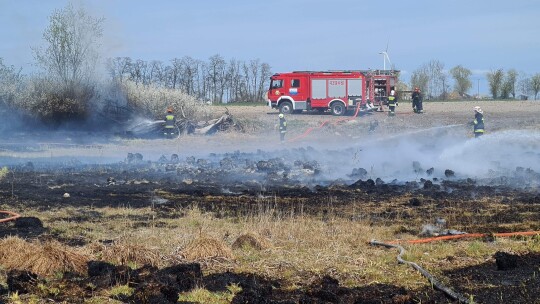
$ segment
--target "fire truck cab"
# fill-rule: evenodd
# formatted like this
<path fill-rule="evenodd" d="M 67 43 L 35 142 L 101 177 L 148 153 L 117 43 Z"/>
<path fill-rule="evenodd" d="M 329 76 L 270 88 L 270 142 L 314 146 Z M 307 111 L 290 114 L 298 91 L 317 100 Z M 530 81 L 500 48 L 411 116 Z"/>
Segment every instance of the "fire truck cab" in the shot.
<path fill-rule="evenodd" d="M 359 108 L 360 111 L 365 111 L 380 107 L 385 103 L 389 91 L 396 88 L 397 71 L 357 71 L 298 71 L 286 73 L 278 73 L 271 76 L 270 87 L 267 93 L 267 103 L 272 108 L 277 108 L 283 114 L 299 113 L 305 110 L 317 110 L 321 112 L 330 110 L 333 115 L 340 116 Z"/>

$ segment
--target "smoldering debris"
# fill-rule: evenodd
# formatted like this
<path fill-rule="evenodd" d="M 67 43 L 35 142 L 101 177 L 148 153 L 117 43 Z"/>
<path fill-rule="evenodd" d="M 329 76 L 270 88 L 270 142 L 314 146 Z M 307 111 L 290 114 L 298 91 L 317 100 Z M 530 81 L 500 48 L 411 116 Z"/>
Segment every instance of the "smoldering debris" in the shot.
<path fill-rule="evenodd" d="M 455 235 L 466 234 L 466 232 L 460 231 L 455 229 L 451 229 L 447 228 L 447 223 L 446 219 L 442 218 L 436 218 L 434 223 L 432 224 L 426 224 L 422 226 L 422 229 L 420 233 L 420 236 L 432 237 L 437 236 L 451 235 Z"/>
<path fill-rule="evenodd" d="M 186 118 L 178 117 L 175 123 L 175 128 L 176 134 L 185 134 L 210 135 L 220 131 L 232 130 L 239 131 L 243 131 L 243 126 L 234 119 L 232 115 L 227 112 L 218 118 L 205 121 L 192 121 Z M 135 118 L 124 127 L 124 131 L 119 133 L 120 136 L 130 138 L 159 138 L 163 137 L 163 126 L 165 122 L 164 120 L 152 120 L 145 118 Z"/>
<path fill-rule="evenodd" d="M 86 164 L 87 160 L 71 158 L 69 162 L 52 163 L 47 161 L 45 166 L 41 161 L 27 162 L 9 168 L 15 172 L 89 172 L 97 170 L 108 174 L 104 180 L 96 184 L 104 186 L 115 186 L 130 183 L 144 184 L 153 181 L 165 180 L 194 190 L 198 187 L 216 192 L 240 193 L 244 191 L 266 191 L 270 189 L 306 187 L 313 190 L 316 186 L 347 185 L 353 187 L 369 189 L 376 187 L 392 187 L 396 189 L 419 189 L 425 191 L 468 192 L 485 192 L 484 186 L 497 187 L 506 187 L 533 188 L 540 184 L 540 174 L 530 168 L 518 167 L 505 175 L 493 170 L 490 176 L 483 178 L 466 178 L 450 169 L 438 170 L 433 167 L 424 171 L 423 166 L 419 161 L 412 161 L 408 172 L 401 171 L 401 176 L 410 176 L 406 180 L 375 175 L 378 171 L 373 169 L 369 172 L 361 167 L 352 167 L 346 157 L 339 159 L 330 155 L 328 151 L 308 147 L 303 148 L 268 151 L 244 152 L 236 151 L 222 154 L 212 153 L 204 157 L 187 156 L 181 157 L 176 153 L 168 155 L 162 154 L 154 160 L 148 159 L 140 152 L 129 152 L 122 162 L 103 164 Z M 138 172 L 142 177 L 136 180 L 126 177 L 131 172 Z M 435 172 L 445 172 L 442 176 Z"/>

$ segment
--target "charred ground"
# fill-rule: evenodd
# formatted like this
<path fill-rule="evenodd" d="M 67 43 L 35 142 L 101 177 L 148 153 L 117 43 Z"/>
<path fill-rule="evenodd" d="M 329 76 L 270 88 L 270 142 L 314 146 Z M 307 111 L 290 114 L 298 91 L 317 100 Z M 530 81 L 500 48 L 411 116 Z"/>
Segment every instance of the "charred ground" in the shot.
<path fill-rule="evenodd" d="M 105 246 L 118 241 L 119 233 L 93 235 L 92 225 L 108 225 L 116 221 L 128 222 L 132 230 L 154 229 L 166 231 L 180 228 L 178 220 L 190 218 L 194 208 L 218 222 L 233 223 L 266 214 L 277 220 L 289 218 L 295 221 L 312 220 L 325 226 L 330 232 L 324 237 L 329 244 L 342 226 L 365 227 L 352 246 L 358 256 L 349 256 L 351 265 L 362 261 L 358 269 L 348 269 L 323 262 L 324 268 L 300 269 L 284 257 L 278 257 L 279 263 L 258 263 L 268 253 L 264 252 L 248 257 L 256 260 L 246 263 L 245 253 L 239 253 L 241 262 L 171 260 L 155 265 L 124 265 L 91 256 L 86 273 L 65 273 L 59 278 L 46 278 L 23 269 L 5 269 L 4 299 L 13 292 L 73 303 L 81 303 L 118 285 L 131 286 L 132 294 L 106 297 L 129 303 L 174 303 L 180 294 L 202 287 L 213 292 L 226 292 L 233 283 L 242 289 L 230 298 L 233 303 L 430 303 L 452 302 L 441 293 L 432 289 L 420 275 L 395 262 L 395 252 L 365 245 L 373 237 L 412 239 L 427 233 L 444 233 L 450 230 L 485 233 L 540 230 L 540 174 L 532 167 L 515 167 L 492 171 L 490 175 L 468 176 L 456 168 L 408 161 L 399 168 L 399 175 L 412 178 L 391 178 L 393 170 L 377 171 L 353 161 L 345 170 L 339 161 L 313 156 L 330 153 L 319 145 L 294 144 L 274 150 L 249 148 L 230 152 L 191 154 L 172 146 L 158 152 L 147 146 L 137 150 L 137 142 L 119 149 L 117 160 L 94 163 L 84 158 L 85 151 L 71 155 L 72 151 L 53 151 L 54 155 L 68 155 L 68 161 L 50 158 L 46 161 L 25 156 L 28 151 L 13 151 L 20 159 L 9 158 L 10 172 L 0 184 L 5 209 L 21 213 L 24 218 L 0 225 L 0 235 L 43 241 L 56 240 L 75 249 L 94 246 L 96 242 Z M 479 303 L 535 303 L 540 286 L 537 276 L 540 258 L 538 238 L 488 239 L 406 247 L 410 252 L 409 258 L 425 266 L 448 285 Z M 69 233 L 57 227 L 67 222 L 73 227 L 87 227 L 80 233 Z M 339 137 L 348 136 L 350 127 L 337 127 L 328 134 L 340 133 Z M 337 150 L 351 157 L 360 149 L 349 147 Z M 273 233 L 267 237 L 280 246 L 286 244 Z M 130 209 L 128 214 L 110 214 L 112 209 Z M 222 228 L 223 240 L 230 240 L 228 228 Z M 314 122 L 312 116 L 300 117 L 308 125 Z M 221 139 L 230 142 L 241 142 L 232 135 Z M 380 274 L 370 274 L 371 269 L 382 268 Z M 195 223 L 195 229 L 210 229 L 203 225 Z M 445 117 L 440 113 L 435 113 L 433 119 Z M 257 231 L 257 223 L 250 226 Z"/>

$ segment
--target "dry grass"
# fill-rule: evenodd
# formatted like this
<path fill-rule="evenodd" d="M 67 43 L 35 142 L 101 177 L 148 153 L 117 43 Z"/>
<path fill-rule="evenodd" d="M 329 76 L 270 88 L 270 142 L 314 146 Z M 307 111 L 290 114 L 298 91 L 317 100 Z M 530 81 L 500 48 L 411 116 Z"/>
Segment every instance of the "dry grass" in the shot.
<path fill-rule="evenodd" d="M 369 239 L 386 240 L 418 238 L 410 231 L 420 231 L 422 220 L 412 221 L 406 218 L 387 219 L 378 224 L 368 221 L 363 208 L 378 208 L 370 203 L 362 203 L 362 207 L 355 208 L 347 218 L 338 217 L 339 210 L 331 211 L 323 221 L 320 217 L 276 211 L 270 208 L 239 218 L 218 218 L 197 208 L 187 209 L 181 218 L 159 218 L 160 226 L 139 225 L 147 219 L 153 220 L 154 213 L 150 209 L 114 208 L 97 209 L 103 215 L 91 223 L 77 223 L 84 226 L 91 224 L 92 228 L 86 230 L 85 238 L 91 241 L 102 239 L 116 241 L 109 247 L 101 245 L 92 249 L 96 245 L 86 246 L 89 253 L 95 259 L 109 260 L 114 263 L 141 264 L 147 263 L 161 267 L 186 260 L 201 262 L 205 273 L 221 272 L 224 266 L 230 271 L 240 273 L 252 273 L 284 281 L 284 288 L 297 288 L 298 284 L 308 284 L 311 278 L 327 274 L 336 278 L 345 286 L 361 286 L 376 283 L 387 283 L 413 289 L 422 288 L 429 284 L 419 273 L 404 265 L 399 265 L 396 260 L 397 251 L 369 245 Z M 404 246 L 407 252 L 404 258 L 416 262 L 434 274 L 444 276 L 443 271 L 485 263 L 496 251 L 512 249 L 517 252 L 540 251 L 540 242 L 530 239 L 523 240 L 501 239 L 494 243 L 486 243 L 479 240 L 464 240 L 457 242 L 434 243 Z M 74 227 L 64 221 L 53 221 L 56 216 L 67 212 L 63 209 L 31 214 L 25 214 L 39 216 L 46 226 L 57 231 L 67 231 L 61 237 L 72 233 L 63 226 Z M 443 213 L 450 223 L 459 224 L 471 227 L 470 221 L 459 208 L 448 208 L 440 211 L 434 211 L 433 217 Z M 244 242 L 254 242 L 265 239 L 272 245 L 271 250 L 255 250 L 258 245 L 251 246 L 254 250 L 237 250 L 233 252 L 231 248 L 242 248 Z M 207 263 L 209 259 L 234 259 L 234 263 Z M 72 210 L 71 216 L 77 216 L 77 210 Z M 497 202 L 484 202 L 491 207 Z M 250 233 L 257 237 L 247 237 Z M 446 259 L 452 255 L 455 259 Z"/>
<path fill-rule="evenodd" d="M 87 272 L 87 264 L 89 257 L 75 250 L 56 241 L 36 242 L 28 242 L 17 237 L 8 237 L 0 240 L 0 264 L 8 270 L 15 269 L 27 270 L 42 276 L 50 276 L 56 273 L 69 272 L 75 272 L 83 274 Z"/>
<path fill-rule="evenodd" d="M 199 261 L 209 259 L 219 259 L 232 260 L 234 259 L 234 255 L 230 247 L 222 241 L 211 237 L 206 236 L 202 236 L 194 240 L 190 243 L 185 248 L 181 250 L 180 255 L 187 260 L 192 261 Z"/>
<path fill-rule="evenodd" d="M 254 233 L 247 233 L 241 235 L 236 239 L 232 245 L 233 250 L 234 249 L 239 249 L 247 247 L 250 248 L 258 250 L 263 250 L 271 248 L 271 244 L 270 243 L 267 239 L 260 236 Z"/>
<path fill-rule="evenodd" d="M 148 247 L 137 243 L 121 242 L 116 242 L 109 246 L 96 243 L 93 243 L 88 247 L 94 256 L 99 256 L 102 260 L 110 262 L 117 265 L 128 265 L 137 266 L 146 265 L 159 266 L 162 259 L 162 255 L 158 249 L 154 248 L 148 248 Z"/>

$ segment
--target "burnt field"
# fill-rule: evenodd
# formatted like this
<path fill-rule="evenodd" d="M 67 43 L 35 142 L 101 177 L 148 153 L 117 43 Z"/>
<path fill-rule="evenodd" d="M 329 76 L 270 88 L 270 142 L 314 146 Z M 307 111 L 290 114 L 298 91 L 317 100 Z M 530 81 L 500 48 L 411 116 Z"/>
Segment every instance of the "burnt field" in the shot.
<path fill-rule="evenodd" d="M 320 132 L 334 135 L 330 141 L 305 141 L 276 146 L 267 137 L 244 144 L 253 134 L 240 138 L 233 134 L 218 135 L 210 139 L 180 138 L 178 145 L 160 140 L 120 142 L 95 146 L 66 146 L 4 145 L 2 159 L 8 169 L 0 182 L 1 209 L 19 213 L 22 218 L 0 224 L 0 261 L 2 265 L 2 297 L 5 302 L 130 303 L 448 303 L 457 302 L 432 287 L 426 279 L 409 266 L 396 263 L 397 250 L 369 245 L 371 239 L 382 241 L 407 240 L 465 233 L 483 233 L 481 237 L 416 244 L 403 243 L 406 260 L 416 262 L 443 283 L 473 303 L 537 303 L 539 291 L 540 241 L 538 236 L 498 237 L 496 233 L 540 230 L 540 175 L 537 133 L 512 130 L 510 119 L 503 122 L 505 128 L 478 140 L 465 137 L 466 129 L 456 121 L 442 125 L 431 122 L 426 128 L 416 129 L 405 120 L 398 138 L 386 130 L 383 137 L 371 135 L 366 131 L 364 140 L 352 141 L 375 116 L 369 116 L 356 123 Z M 316 122 L 313 116 L 299 116 L 307 126 Z M 440 122 L 441 112 L 425 119 Z M 400 120 L 387 123 L 397 128 Z M 346 145 L 336 145 L 342 139 L 348 141 Z M 379 116 L 379 127 L 386 122 Z"/>

